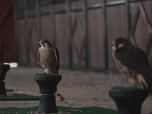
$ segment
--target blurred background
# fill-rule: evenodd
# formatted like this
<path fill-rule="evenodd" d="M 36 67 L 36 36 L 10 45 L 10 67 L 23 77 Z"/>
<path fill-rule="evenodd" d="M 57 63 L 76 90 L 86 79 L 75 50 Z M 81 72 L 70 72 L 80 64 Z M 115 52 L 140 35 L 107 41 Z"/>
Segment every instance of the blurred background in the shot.
<path fill-rule="evenodd" d="M 21 66 L 38 66 L 36 56 L 37 55 L 38 41 L 41 39 L 47 39 L 51 41 L 54 46 L 58 48 L 60 55 L 60 62 L 61 68 L 78 69 L 86 69 L 100 71 L 115 71 L 116 67 L 111 54 L 111 50 L 110 45 L 113 39 L 120 37 L 124 37 L 140 48 L 148 55 L 149 59 L 152 57 L 152 49 L 151 45 L 152 41 L 152 0 L 1 0 L 0 7 L 0 39 L 4 45 L 4 52 L 5 62 L 10 63 L 14 62 Z"/>

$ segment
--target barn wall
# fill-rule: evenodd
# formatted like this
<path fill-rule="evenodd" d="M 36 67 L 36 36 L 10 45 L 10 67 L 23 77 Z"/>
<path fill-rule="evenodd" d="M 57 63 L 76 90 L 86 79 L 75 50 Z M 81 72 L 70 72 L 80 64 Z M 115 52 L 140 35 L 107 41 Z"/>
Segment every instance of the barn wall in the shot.
<path fill-rule="evenodd" d="M 86 62 L 87 58 L 90 60 L 87 67 L 92 68 L 104 69 L 105 65 L 105 56 L 103 32 L 103 17 L 101 8 L 89 9 L 87 13 L 88 19 L 87 27 L 88 33 L 88 57 L 86 57 L 86 43 L 84 27 L 85 27 L 84 22 L 83 14 L 82 10 L 71 12 L 71 26 L 72 52 L 69 51 L 68 25 L 68 16 L 66 12 L 67 6 L 65 2 L 59 3 L 54 4 L 54 11 L 56 12 L 54 16 L 55 22 L 55 30 L 54 34 L 55 38 L 52 37 L 52 27 L 53 23 L 51 16 L 51 4 L 41 5 L 39 7 L 39 14 L 37 14 L 37 10 L 35 5 L 28 7 L 27 5 L 28 13 L 28 21 L 25 20 L 25 8 L 17 8 L 17 16 L 19 33 L 19 57 L 18 61 L 22 66 L 22 64 L 37 65 L 36 60 L 36 53 L 38 45 L 37 42 L 39 41 L 38 34 L 40 34 L 40 38 L 49 40 L 59 49 L 61 66 L 66 66 L 70 67 L 69 57 L 69 53 L 71 53 L 72 59 L 72 67 L 86 68 Z M 106 57 L 108 58 L 108 69 L 115 69 L 116 67 L 111 54 L 111 50 L 110 45 L 113 39 L 120 37 L 126 37 L 126 18 L 125 5 L 122 4 L 109 7 L 106 8 L 107 12 L 107 40 L 108 44 L 107 48 L 108 54 Z M 145 23 L 144 18 L 142 13 L 140 13 L 137 21 L 136 28 L 133 34 L 131 34 L 131 41 L 146 52 L 150 37 L 150 33 L 147 29 L 147 23 Z M 138 2 L 132 2 L 131 5 L 131 27 L 133 27 L 136 14 L 139 6 L 140 6 Z M 151 14 L 152 16 L 150 5 L 151 1 L 145 0 L 143 3 L 146 12 L 150 20 L 150 23 L 152 23 Z M 82 0 L 78 0 L 77 1 L 73 1 L 70 5 L 71 10 L 80 9 L 83 7 Z M 101 0 L 88 0 L 88 7 L 96 5 L 101 3 Z M 30 52 L 26 51 L 27 47 L 25 39 L 25 32 L 27 32 L 30 45 L 28 49 Z M 152 58 L 151 51 L 151 46 L 148 53 L 149 58 Z M 40 15 L 40 20 L 39 26 L 38 24 L 38 15 Z M 28 24 L 28 31 L 25 31 L 26 28 L 25 25 Z M 40 27 L 41 32 L 38 33 L 38 26 Z M 107 2 L 115 1 L 117 0 L 107 0 Z M 27 53 L 29 53 L 29 61 L 27 58 Z"/>
<path fill-rule="evenodd" d="M 13 0 L 4 0 L 0 2 L 0 40 L 3 44 L 4 48 L 4 61 L 7 62 L 12 62 L 16 61 L 16 56 L 15 39 L 14 24 L 14 20 L 13 5 Z"/>

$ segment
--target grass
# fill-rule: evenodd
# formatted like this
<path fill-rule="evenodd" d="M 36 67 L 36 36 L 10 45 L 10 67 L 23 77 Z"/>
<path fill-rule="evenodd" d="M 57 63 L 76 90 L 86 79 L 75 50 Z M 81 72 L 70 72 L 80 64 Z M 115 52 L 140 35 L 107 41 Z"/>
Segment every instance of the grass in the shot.
<path fill-rule="evenodd" d="M 141 89 L 135 86 L 114 86 L 116 87 L 112 87 L 112 89 L 119 90 L 137 90 Z"/>
<path fill-rule="evenodd" d="M 15 90 L 6 88 L 5 91 L 8 92 L 13 92 Z"/>
<path fill-rule="evenodd" d="M 27 94 L 20 93 L 16 93 L 14 94 L 13 94 L 5 96 L 0 96 L 0 101 L 11 101 L 24 100 L 38 100 L 41 98 L 39 96 L 35 96 Z"/>
<path fill-rule="evenodd" d="M 117 111 L 110 109 L 108 109 L 100 107 L 78 107 L 80 108 L 75 107 L 69 108 L 71 107 L 63 107 L 59 106 L 61 107 L 57 107 L 59 112 L 65 113 L 66 114 L 66 113 L 70 114 L 68 113 L 73 114 L 117 114 Z M 38 112 L 36 112 L 38 108 L 36 105 L 35 107 L 21 108 L 10 108 L 12 107 L 8 108 L 0 108 L 0 114 L 28 114 L 28 113 L 32 114 L 36 114 Z"/>

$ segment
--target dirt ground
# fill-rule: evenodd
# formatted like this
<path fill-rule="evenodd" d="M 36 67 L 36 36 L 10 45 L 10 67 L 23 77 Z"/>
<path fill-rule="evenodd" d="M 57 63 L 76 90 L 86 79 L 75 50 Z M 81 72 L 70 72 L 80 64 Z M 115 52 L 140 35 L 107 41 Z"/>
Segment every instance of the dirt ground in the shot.
<path fill-rule="evenodd" d="M 62 76 L 62 80 L 61 80 L 58 85 L 58 89 L 57 93 L 60 93 L 65 99 L 68 102 L 74 107 L 91 107 L 95 106 L 114 109 L 114 110 L 118 110 L 114 102 L 109 96 L 109 91 L 112 86 L 115 86 L 122 85 L 126 84 L 126 80 L 122 78 L 122 76 L 118 73 L 107 73 L 107 74 L 99 72 L 93 72 L 89 71 L 89 72 L 84 71 L 66 70 L 60 69 L 59 74 L 63 75 Z M 13 88 L 15 93 L 26 93 L 40 96 L 39 89 L 37 84 L 34 80 L 34 77 L 35 73 L 40 73 L 42 69 L 36 67 L 32 68 L 24 67 L 20 67 L 16 68 L 11 68 L 8 72 L 6 76 L 5 82 L 6 88 Z M 25 107 L 38 106 L 39 102 L 40 101 L 0 101 L 0 108 L 7 107 Z M 152 107 L 151 109 L 152 103 L 152 98 L 150 95 L 144 102 L 142 106 L 142 114 L 152 114 Z M 57 106 L 69 106 L 68 104 L 62 103 L 57 103 Z M 58 102 L 58 97 L 57 100 Z"/>

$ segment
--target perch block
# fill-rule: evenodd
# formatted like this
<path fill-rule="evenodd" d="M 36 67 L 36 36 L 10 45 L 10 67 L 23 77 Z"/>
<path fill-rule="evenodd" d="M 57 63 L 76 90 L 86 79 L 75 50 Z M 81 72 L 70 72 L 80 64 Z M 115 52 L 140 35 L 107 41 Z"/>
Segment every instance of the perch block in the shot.
<path fill-rule="evenodd" d="M 148 91 L 146 90 L 142 90 L 138 88 L 134 87 L 112 87 L 114 88 L 110 89 L 109 94 L 115 102 L 117 106 L 118 110 L 118 114 L 141 114 L 141 107 L 143 102 L 146 98 L 148 95 Z"/>
<path fill-rule="evenodd" d="M 38 85 L 40 90 L 40 93 L 43 95 L 41 95 L 38 109 L 38 113 L 55 113 L 59 112 L 57 110 L 55 98 L 54 92 L 55 94 L 57 90 L 57 85 L 61 79 L 63 77 L 59 74 L 36 74 L 34 78 Z"/>
<path fill-rule="evenodd" d="M 3 65 L 2 68 L 2 72 L 0 74 L 0 95 L 6 95 L 5 84 L 4 80 L 7 72 L 10 68 L 10 65 Z"/>

